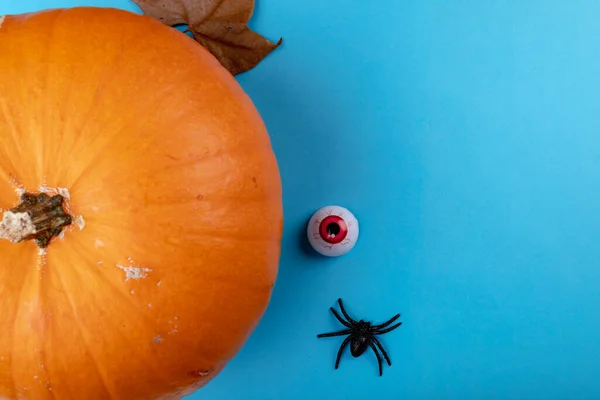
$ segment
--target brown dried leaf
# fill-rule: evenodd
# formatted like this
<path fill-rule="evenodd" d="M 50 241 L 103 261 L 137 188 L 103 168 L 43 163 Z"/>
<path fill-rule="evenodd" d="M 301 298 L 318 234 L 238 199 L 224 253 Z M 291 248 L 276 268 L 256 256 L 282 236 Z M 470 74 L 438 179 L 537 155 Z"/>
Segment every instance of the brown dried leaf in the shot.
<path fill-rule="evenodd" d="M 248 28 L 247 24 L 252 16 L 255 4 L 255 0 L 131 0 L 140 7 L 144 14 L 159 20 L 169 26 L 187 24 L 195 40 L 202 45 L 216 57 L 224 67 L 228 69 L 234 76 L 253 68 L 282 43 L 282 39 L 277 43 L 272 42 Z"/>

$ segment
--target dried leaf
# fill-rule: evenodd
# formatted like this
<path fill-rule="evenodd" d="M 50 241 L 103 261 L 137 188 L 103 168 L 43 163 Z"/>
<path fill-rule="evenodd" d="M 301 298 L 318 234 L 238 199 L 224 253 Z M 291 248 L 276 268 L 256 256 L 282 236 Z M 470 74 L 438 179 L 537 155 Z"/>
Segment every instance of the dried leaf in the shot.
<path fill-rule="evenodd" d="M 272 42 L 248 28 L 247 24 L 252 16 L 255 4 L 255 0 L 131 0 L 140 7 L 144 14 L 159 20 L 169 26 L 173 26 L 187 24 L 195 40 L 202 45 L 216 57 L 224 67 L 228 69 L 234 76 L 253 68 L 282 43 L 282 39 L 277 43 Z"/>

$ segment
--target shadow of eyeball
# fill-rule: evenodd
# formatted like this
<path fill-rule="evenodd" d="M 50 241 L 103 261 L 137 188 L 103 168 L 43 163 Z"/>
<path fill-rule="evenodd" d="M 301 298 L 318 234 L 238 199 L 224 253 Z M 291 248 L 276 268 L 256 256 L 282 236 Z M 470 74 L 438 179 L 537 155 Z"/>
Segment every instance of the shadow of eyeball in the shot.
<path fill-rule="evenodd" d="M 320 209 L 312 215 L 307 226 L 307 234 L 308 240 L 313 249 L 324 256 L 331 257 L 337 257 L 346 254 L 355 247 L 359 234 L 359 225 L 358 221 L 352 212 L 342 206 L 331 205 Z"/>

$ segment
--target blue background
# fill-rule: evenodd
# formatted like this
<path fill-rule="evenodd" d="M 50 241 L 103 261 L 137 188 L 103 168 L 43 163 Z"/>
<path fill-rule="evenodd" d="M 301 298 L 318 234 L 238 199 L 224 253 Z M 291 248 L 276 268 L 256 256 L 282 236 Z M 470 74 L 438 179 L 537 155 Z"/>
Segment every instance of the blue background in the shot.
<path fill-rule="evenodd" d="M 274 41 L 283 35 L 284 45 L 253 70 L 238 78 L 255 102 L 270 130 L 283 177 L 286 224 L 280 275 L 268 313 L 243 350 L 215 380 L 191 399 L 475 399 L 600 399 L 600 129 L 600 1 L 402 0 L 259 0 L 251 26 Z M 352 315 L 381 322 L 400 311 L 404 325 L 382 339 L 394 363 L 379 378 L 373 353 L 354 360 L 346 353 L 337 372 L 332 366 L 341 339 L 317 339 L 315 334 L 340 328 L 327 309 L 341 296 Z M 307 251 L 304 235 L 305 224 L 316 208 L 333 203 L 350 208 L 361 222 L 361 236 L 354 250 L 341 258 L 325 259 Z M 5 14 L 64 6 L 89 5 L 117 7 L 139 12 L 128 0 L 11 0 L 0 7 Z"/>

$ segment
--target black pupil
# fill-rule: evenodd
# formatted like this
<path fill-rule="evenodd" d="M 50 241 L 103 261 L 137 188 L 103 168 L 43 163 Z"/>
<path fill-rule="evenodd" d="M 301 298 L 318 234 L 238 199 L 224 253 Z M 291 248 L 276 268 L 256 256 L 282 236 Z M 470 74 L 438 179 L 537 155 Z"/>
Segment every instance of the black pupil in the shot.
<path fill-rule="evenodd" d="M 336 223 L 332 223 L 334 222 L 330 223 L 329 223 L 326 229 L 327 233 L 331 235 L 337 236 L 340 232 L 341 231 L 340 226 Z"/>

